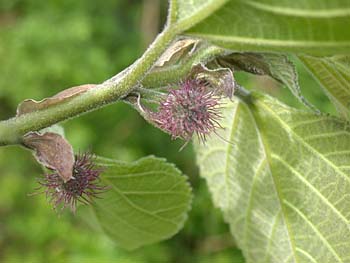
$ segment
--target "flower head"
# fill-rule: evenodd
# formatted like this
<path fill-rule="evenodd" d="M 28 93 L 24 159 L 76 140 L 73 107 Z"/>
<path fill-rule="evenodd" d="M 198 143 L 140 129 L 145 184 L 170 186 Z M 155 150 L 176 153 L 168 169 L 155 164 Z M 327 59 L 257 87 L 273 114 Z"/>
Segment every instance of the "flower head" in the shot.
<path fill-rule="evenodd" d="M 95 166 L 93 159 L 93 155 L 88 153 L 83 154 L 79 154 L 75 156 L 75 162 L 73 168 L 73 178 L 65 182 L 59 174 L 55 171 L 51 173 L 45 174 L 45 177 L 39 181 L 41 188 L 46 188 L 44 191 L 49 199 L 50 203 L 52 203 L 55 209 L 61 205 L 63 210 L 66 206 L 70 206 L 71 211 L 75 212 L 77 203 L 78 201 L 85 204 L 90 204 L 93 198 L 106 189 L 106 187 L 99 185 L 99 176 L 103 170 Z"/>
<path fill-rule="evenodd" d="M 206 140 L 206 136 L 220 127 L 218 121 L 221 117 L 219 110 L 220 108 L 219 98 L 215 95 L 215 91 L 210 89 L 203 83 L 198 80 L 193 79 L 189 79 L 180 84 L 180 88 L 171 90 L 160 104 L 157 112 L 152 114 L 151 118 L 159 128 L 171 134 L 172 138 L 181 138 L 188 141 L 192 138 L 193 134 L 197 134 L 200 139 L 204 142 Z"/>

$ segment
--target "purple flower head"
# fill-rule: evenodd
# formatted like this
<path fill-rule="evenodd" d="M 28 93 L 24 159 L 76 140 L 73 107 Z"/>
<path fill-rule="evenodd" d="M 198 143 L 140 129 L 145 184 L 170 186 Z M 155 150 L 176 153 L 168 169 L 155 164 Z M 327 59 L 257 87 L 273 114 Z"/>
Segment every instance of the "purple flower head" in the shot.
<path fill-rule="evenodd" d="M 177 138 L 181 138 L 188 141 L 192 138 L 193 134 L 197 134 L 199 138 L 204 143 L 207 135 L 221 127 L 218 121 L 221 117 L 219 109 L 220 109 L 219 97 L 215 96 L 215 91 L 209 89 L 206 85 L 198 80 L 193 79 L 189 79 L 180 84 L 179 89 L 172 89 L 160 104 L 157 112 L 152 114 L 152 118 L 157 126 L 171 135 L 173 139 Z"/>
<path fill-rule="evenodd" d="M 102 172 L 102 168 L 97 168 L 93 160 L 94 156 L 88 152 L 83 154 L 79 154 L 75 156 L 75 161 L 73 169 L 73 178 L 66 182 L 64 182 L 60 175 L 55 170 L 51 173 L 45 174 L 45 177 L 39 181 L 41 188 L 46 188 L 44 191 L 49 199 L 50 203 L 52 203 L 55 209 L 59 206 L 62 206 L 62 211 L 65 207 L 69 206 L 72 212 L 75 212 L 77 203 L 78 201 L 85 204 L 90 204 L 93 198 L 106 189 L 106 187 L 99 185 L 99 176 Z"/>

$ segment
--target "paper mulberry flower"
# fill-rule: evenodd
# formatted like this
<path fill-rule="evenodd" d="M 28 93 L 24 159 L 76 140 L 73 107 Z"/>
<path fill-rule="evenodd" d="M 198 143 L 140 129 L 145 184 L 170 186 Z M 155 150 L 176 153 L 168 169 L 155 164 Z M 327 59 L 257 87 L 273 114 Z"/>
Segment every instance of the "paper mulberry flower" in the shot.
<path fill-rule="evenodd" d="M 85 204 L 90 204 L 93 198 L 97 196 L 107 188 L 99 184 L 99 177 L 102 172 L 102 168 L 97 168 L 95 164 L 94 165 L 93 155 L 88 153 L 80 154 L 75 156 L 75 162 L 73 168 L 73 176 L 69 181 L 64 182 L 61 176 L 55 171 L 45 174 L 44 178 L 39 181 L 41 188 L 45 188 L 44 192 L 49 199 L 49 202 L 52 203 L 55 209 L 60 206 L 64 209 L 65 207 L 69 206 L 72 212 L 75 212 L 78 201 Z"/>
<path fill-rule="evenodd" d="M 183 82 L 178 89 L 171 90 L 160 104 L 157 112 L 151 114 L 152 121 L 161 129 L 171 134 L 173 139 L 180 138 L 189 141 L 195 133 L 197 134 L 201 141 L 205 141 L 207 135 L 213 132 L 218 128 L 221 127 L 218 121 L 221 117 L 220 110 L 220 105 L 219 98 L 215 95 L 215 91 L 210 89 L 203 83 L 198 80 L 192 79 Z"/>

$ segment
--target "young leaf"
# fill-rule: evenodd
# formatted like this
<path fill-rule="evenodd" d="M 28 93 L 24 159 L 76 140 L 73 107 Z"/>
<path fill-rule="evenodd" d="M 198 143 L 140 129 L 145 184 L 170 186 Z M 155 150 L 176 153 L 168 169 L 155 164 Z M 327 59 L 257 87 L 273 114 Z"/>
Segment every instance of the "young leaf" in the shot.
<path fill-rule="evenodd" d="M 189 28 L 186 34 L 208 40 L 217 45 L 235 50 L 249 51 L 287 51 L 296 53 L 325 54 L 336 54 L 347 53 L 350 47 L 350 1 L 308 0 L 285 1 L 275 0 L 230 0 L 214 13 L 191 28 Z M 179 13 L 186 17 L 185 9 L 191 10 L 191 6 L 200 5 L 203 1 L 177 1 L 184 11 Z"/>
<path fill-rule="evenodd" d="M 227 107 L 224 112 L 225 118 L 222 123 L 225 128 L 220 135 L 233 143 L 227 143 L 214 135 L 205 146 L 201 145 L 196 146 L 201 175 L 206 179 L 216 205 L 221 208 L 236 240 L 249 263 L 269 262 L 273 263 L 288 262 L 315 262 L 319 263 L 340 262 L 348 262 L 350 258 L 350 150 L 350 129 L 346 123 L 337 119 L 297 110 L 284 105 L 272 98 L 254 95 L 253 102 L 247 103 L 238 100 L 233 103 L 227 102 Z"/>
<path fill-rule="evenodd" d="M 127 249 L 134 249 L 139 247 L 166 239 L 176 234 L 183 225 L 190 207 L 192 196 L 190 187 L 185 176 L 172 164 L 168 163 L 163 159 L 150 156 L 133 163 L 126 163 L 100 158 L 96 161 L 99 165 L 106 169 L 101 177 L 103 184 L 110 187 L 101 199 L 96 200 L 93 208 L 100 223 L 105 232 L 120 246 Z"/>
<path fill-rule="evenodd" d="M 317 57 L 305 56 L 298 56 L 304 64 L 309 70 L 324 90 L 327 95 L 333 103 L 342 117 L 346 118 L 348 121 L 350 118 L 349 112 L 350 106 L 350 56 Z"/>
<path fill-rule="evenodd" d="M 260 75 L 267 75 L 273 78 L 279 82 L 285 85 L 300 102 L 311 109 L 316 110 L 314 106 L 306 100 L 306 99 L 302 94 L 299 84 L 298 78 L 298 74 L 294 65 L 288 58 L 286 55 L 277 53 L 251 53 L 247 52 L 237 53 L 235 52 L 231 54 L 217 58 L 218 63 L 225 67 L 232 67 L 235 71 L 240 70 L 248 72 L 253 74 Z"/>

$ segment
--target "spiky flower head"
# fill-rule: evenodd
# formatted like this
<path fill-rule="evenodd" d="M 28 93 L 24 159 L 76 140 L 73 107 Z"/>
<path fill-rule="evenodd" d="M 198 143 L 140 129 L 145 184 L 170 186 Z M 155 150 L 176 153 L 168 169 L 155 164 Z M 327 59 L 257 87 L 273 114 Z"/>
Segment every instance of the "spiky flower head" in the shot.
<path fill-rule="evenodd" d="M 190 79 L 181 83 L 178 89 L 172 89 L 161 102 L 159 106 L 158 111 L 152 114 L 152 119 L 158 127 L 172 135 L 172 139 L 181 138 L 187 141 L 191 139 L 194 134 L 197 134 L 201 141 L 205 141 L 207 135 L 213 132 L 220 127 L 218 121 L 221 117 L 219 109 L 220 109 L 220 104 L 219 99 L 215 94 L 215 90 L 210 89 L 201 81 L 194 79 Z"/>
<path fill-rule="evenodd" d="M 83 154 L 79 154 L 75 156 L 75 162 L 73 168 L 73 178 L 65 182 L 59 174 L 55 171 L 45 174 L 43 179 L 39 181 L 41 188 L 45 188 L 43 192 L 45 192 L 48 198 L 50 203 L 52 203 L 55 209 L 61 206 L 62 210 L 66 207 L 69 206 L 72 212 L 75 212 L 78 201 L 85 204 L 90 204 L 93 198 L 106 189 L 106 187 L 99 184 L 99 176 L 102 172 L 102 168 L 97 168 L 94 162 L 94 156 L 88 152 Z"/>

